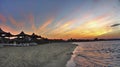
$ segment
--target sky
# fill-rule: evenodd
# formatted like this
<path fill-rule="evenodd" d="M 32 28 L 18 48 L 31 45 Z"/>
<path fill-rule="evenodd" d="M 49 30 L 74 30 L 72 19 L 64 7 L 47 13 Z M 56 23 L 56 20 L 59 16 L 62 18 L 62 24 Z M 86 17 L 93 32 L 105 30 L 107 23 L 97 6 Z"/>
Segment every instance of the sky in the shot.
<path fill-rule="evenodd" d="M 86 39 L 97 38 L 95 37 L 102 38 L 120 38 L 120 0 L 0 0 L 0 28 L 7 32 L 11 32 L 13 34 L 17 34 L 23 31 L 28 34 L 36 33 L 37 34 L 51 39 L 55 38 L 56 39 L 65 39 L 74 38 L 79 39 L 81 38 Z"/>

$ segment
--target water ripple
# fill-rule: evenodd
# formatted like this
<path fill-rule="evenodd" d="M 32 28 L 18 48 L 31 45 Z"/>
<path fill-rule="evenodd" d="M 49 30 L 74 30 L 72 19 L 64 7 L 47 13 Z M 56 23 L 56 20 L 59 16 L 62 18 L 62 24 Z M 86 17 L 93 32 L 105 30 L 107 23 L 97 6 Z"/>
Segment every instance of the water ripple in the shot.
<path fill-rule="evenodd" d="M 74 49 L 73 54 L 71 58 L 68 62 L 66 66 L 69 67 L 120 67 L 120 42 L 118 41 L 101 41 L 97 42 L 77 42 L 73 44 L 77 44 L 80 46 L 77 46 L 75 50 Z"/>

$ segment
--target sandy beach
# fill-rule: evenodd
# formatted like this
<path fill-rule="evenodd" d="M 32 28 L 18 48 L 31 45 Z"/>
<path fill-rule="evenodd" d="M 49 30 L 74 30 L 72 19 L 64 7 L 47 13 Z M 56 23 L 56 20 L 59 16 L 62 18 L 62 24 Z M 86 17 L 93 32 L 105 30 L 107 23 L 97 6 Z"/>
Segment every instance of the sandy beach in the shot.
<path fill-rule="evenodd" d="M 42 44 L 37 46 L 21 47 L 6 47 L 0 48 L 0 67 L 65 67 L 66 64 L 69 59 L 70 59 L 71 55 L 68 55 L 68 53 L 72 52 L 75 48 L 77 46 L 71 43 L 51 43 L 49 44 Z"/>

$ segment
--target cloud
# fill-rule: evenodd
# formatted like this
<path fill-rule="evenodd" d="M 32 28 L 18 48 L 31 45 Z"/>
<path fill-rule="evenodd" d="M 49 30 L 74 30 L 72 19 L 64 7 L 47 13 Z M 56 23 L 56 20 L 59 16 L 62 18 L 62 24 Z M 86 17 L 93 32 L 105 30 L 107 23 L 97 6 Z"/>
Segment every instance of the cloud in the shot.
<path fill-rule="evenodd" d="M 0 15 L 0 19 L 2 23 L 0 23 L 0 29 L 1 27 L 4 31 L 9 32 L 11 32 L 13 34 L 17 34 L 17 31 L 12 28 L 13 27 L 8 26 L 6 22 L 7 20 L 1 13 Z M 18 23 L 18 25 L 19 25 L 19 24 Z"/>
<path fill-rule="evenodd" d="M 17 34 L 19 32 L 15 30 L 9 26 L 5 24 L 0 24 L 0 29 L 1 27 L 4 31 L 9 32 L 11 32 L 13 34 Z"/>
<path fill-rule="evenodd" d="M 120 30 L 113 30 L 108 33 L 106 33 L 97 37 L 101 38 L 120 38 L 120 34 L 119 36 L 120 32 Z"/>
<path fill-rule="evenodd" d="M 6 23 L 6 19 L 1 13 L 0 15 L 0 20 L 2 23 Z"/>
<path fill-rule="evenodd" d="M 65 32 L 70 30 L 72 25 L 73 25 L 74 21 L 75 20 L 71 20 L 67 21 L 63 24 L 56 25 L 59 26 L 53 29 L 48 33 L 48 37 L 55 38 L 64 38 L 65 39 L 67 35 L 66 34 Z M 60 19 L 60 21 L 61 21 L 61 20 Z"/>
<path fill-rule="evenodd" d="M 113 30 L 108 26 L 113 20 L 109 19 L 111 18 L 112 14 L 106 13 L 108 14 L 104 14 L 97 16 L 93 17 L 95 18 L 89 18 L 93 15 L 91 14 L 87 14 L 82 17 L 78 20 L 79 19 L 70 19 L 70 20 L 65 22 L 65 21 L 66 20 L 62 19 L 56 23 L 55 27 L 54 25 L 55 28 L 50 31 L 47 37 L 62 38 L 66 39 L 71 38 L 93 38 L 100 35 L 107 33 L 108 33 Z"/>
<path fill-rule="evenodd" d="M 23 26 L 24 28 L 24 23 L 19 21 L 17 21 L 11 16 L 9 16 L 8 19 L 9 19 L 11 24 L 13 25 L 17 28 L 22 29 Z"/>
<path fill-rule="evenodd" d="M 32 27 L 33 32 L 36 32 L 37 28 L 36 29 L 34 17 L 31 13 L 29 16 L 29 20 Z"/>
<path fill-rule="evenodd" d="M 48 37 L 48 33 L 50 33 L 52 29 L 50 28 L 53 28 L 48 26 L 53 24 L 52 23 L 54 19 L 52 16 L 51 18 L 50 18 L 43 23 L 43 24 L 38 27 L 37 32 L 37 33 L 42 35 L 43 36 Z M 53 27 L 54 27 L 54 26 L 53 25 Z"/>
<path fill-rule="evenodd" d="M 114 24 L 110 26 L 112 27 L 115 27 L 120 25 L 119 23 L 118 24 Z"/>
<path fill-rule="evenodd" d="M 39 26 L 39 30 L 38 28 L 39 31 L 44 30 L 45 30 L 47 26 L 51 24 L 53 20 L 53 18 L 51 18 L 45 22 L 44 23 L 43 25 Z"/>
<path fill-rule="evenodd" d="M 108 27 L 107 26 L 109 22 L 107 22 L 109 17 L 109 14 L 105 14 L 98 16 L 85 22 L 82 24 L 81 24 L 73 29 L 70 30 L 70 31 L 63 33 L 70 36 L 67 37 L 71 38 L 69 37 L 78 38 L 92 38 L 103 34 L 107 33 L 111 31 L 111 29 L 112 28 Z M 72 25 L 73 27 L 73 24 Z"/>

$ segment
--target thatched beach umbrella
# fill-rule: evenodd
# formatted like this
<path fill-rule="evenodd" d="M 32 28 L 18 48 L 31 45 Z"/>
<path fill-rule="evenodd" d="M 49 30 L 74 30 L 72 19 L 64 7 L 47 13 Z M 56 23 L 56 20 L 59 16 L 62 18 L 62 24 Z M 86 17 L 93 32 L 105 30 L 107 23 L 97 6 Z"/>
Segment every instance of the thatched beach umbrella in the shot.
<path fill-rule="evenodd" d="M 34 33 L 30 36 L 31 40 L 29 41 L 37 43 L 41 43 L 41 36 L 38 35 Z"/>
<path fill-rule="evenodd" d="M 34 39 L 38 38 L 39 36 L 34 33 L 30 36 L 30 37 Z"/>
<path fill-rule="evenodd" d="M 2 43 L 6 43 L 6 41 L 7 41 L 5 37 L 6 37 L 7 32 L 3 31 L 0 27 L 0 42 Z"/>
<path fill-rule="evenodd" d="M 24 38 L 29 36 L 31 35 L 25 34 L 22 30 L 22 32 L 14 36 L 17 36 L 17 38 Z"/>
<path fill-rule="evenodd" d="M 15 36 L 13 35 L 9 32 L 7 34 L 6 32 L 6 37 L 10 37 L 8 38 Z"/>
<path fill-rule="evenodd" d="M 7 33 L 6 34 L 8 44 L 11 40 L 10 37 L 11 37 L 15 36 L 13 35 L 9 32 Z"/>
<path fill-rule="evenodd" d="M 6 37 L 7 32 L 3 31 L 0 27 L 0 37 Z"/>
<path fill-rule="evenodd" d="M 38 41 L 39 36 L 34 33 L 29 37 L 31 38 L 31 42 L 35 42 Z"/>
<path fill-rule="evenodd" d="M 30 35 L 26 34 L 22 31 L 22 32 L 14 36 L 18 37 L 14 40 L 21 43 L 26 42 L 30 41 L 29 40 Z"/>
<path fill-rule="evenodd" d="M 37 35 L 34 33 L 30 36 L 32 40 L 33 39 L 41 39 L 41 36 Z"/>

